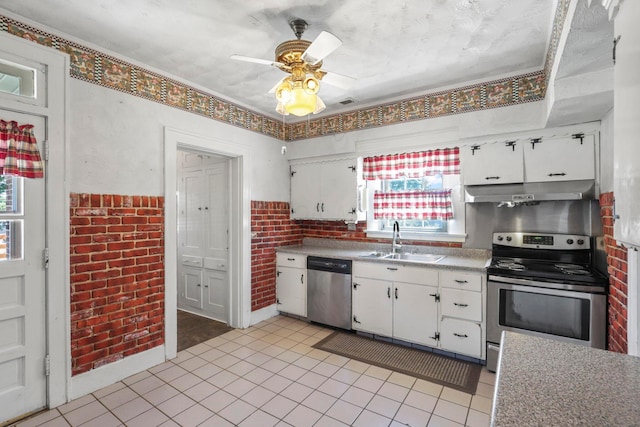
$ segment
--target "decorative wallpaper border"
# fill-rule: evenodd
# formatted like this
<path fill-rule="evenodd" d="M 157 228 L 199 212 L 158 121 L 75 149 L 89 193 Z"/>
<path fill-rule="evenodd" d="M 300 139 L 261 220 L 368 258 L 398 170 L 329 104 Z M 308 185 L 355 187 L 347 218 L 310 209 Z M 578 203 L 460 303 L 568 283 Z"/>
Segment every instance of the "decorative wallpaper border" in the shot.
<path fill-rule="evenodd" d="M 70 75 L 75 78 L 203 116 L 278 139 L 292 141 L 445 116 L 514 105 L 542 100 L 545 96 L 551 69 L 553 64 L 571 0 L 558 0 L 552 31 L 543 69 L 535 72 L 419 96 L 371 107 L 349 111 L 331 116 L 285 124 L 280 120 L 269 117 L 132 64 L 1 15 L 0 20 L 0 30 L 8 33 L 70 54 Z"/>

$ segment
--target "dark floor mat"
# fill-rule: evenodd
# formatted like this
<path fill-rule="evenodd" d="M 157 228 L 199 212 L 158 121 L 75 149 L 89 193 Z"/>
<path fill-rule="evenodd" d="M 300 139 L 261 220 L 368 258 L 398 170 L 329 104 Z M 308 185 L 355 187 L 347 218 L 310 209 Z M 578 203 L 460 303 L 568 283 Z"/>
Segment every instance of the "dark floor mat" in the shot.
<path fill-rule="evenodd" d="M 181 310 L 177 310 L 177 351 L 181 351 L 185 349 L 206 341 L 233 330 L 233 328 L 221 322 Z"/>
<path fill-rule="evenodd" d="M 381 367 L 406 374 L 472 394 L 475 394 L 482 366 L 478 364 L 452 358 L 429 352 L 369 338 L 358 335 L 336 331 L 313 346 L 319 349 Z"/>

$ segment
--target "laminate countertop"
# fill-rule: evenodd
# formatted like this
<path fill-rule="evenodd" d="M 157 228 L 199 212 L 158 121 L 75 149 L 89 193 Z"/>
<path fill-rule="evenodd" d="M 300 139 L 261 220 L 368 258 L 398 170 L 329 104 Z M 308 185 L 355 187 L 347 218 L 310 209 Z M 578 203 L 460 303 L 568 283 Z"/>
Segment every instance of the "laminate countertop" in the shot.
<path fill-rule="evenodd" d="M 352 261 L 395 263 L 409 265 L 418 265 L 426 267 L 441 269 L 466 270 L 484 272 L 490 263 L 490 251 L 473 249 L 469 249 L 409 246 L 404 246 L 403 251 L 408 252 L 437 254 L 445 256 L 439 261 L 434 263 L 424 262 L 415 262 L 397 259 L 369 258 L 365 256 L 369 253 L 379 251 L 390 252 L 390 245 L 367 247 L 355 244 L 345 244 L 341 242 L 325 243 L 318 239 L 302 245 L 284 246 L 276 248 L 277 252 L 295 253 L 307 255 L 343 259 L 351 259 Z"/>
<path fill-rule="evenodd" d="M 491 422 L 493 426 L 640 426 L 640 358 L 512 332 L 503 332 L 500 356 L 495 389 Z"/>

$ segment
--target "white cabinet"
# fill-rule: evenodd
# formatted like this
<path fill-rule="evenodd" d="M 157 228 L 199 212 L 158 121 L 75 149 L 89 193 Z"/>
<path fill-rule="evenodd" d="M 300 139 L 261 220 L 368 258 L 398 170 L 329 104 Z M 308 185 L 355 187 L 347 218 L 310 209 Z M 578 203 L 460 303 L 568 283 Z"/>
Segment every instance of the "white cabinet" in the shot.
<path fill-rule="evenodd" d="M 539 142 L 534 140 L 524 144 L 524 170 L 525 182 L 539 182 L 595 179 L 595 135 L 583 135 L 579 137 L 541 138 Z"/>
<path fill-rule="evenodd" d="M 437 305 L 438 291 L 438 275 L 436 271 L 423 268 L 394 264 L 353 262 L 353 284 L 352 299 L 353 329 L 374 334 L 388 336 L 415 343 L 433 346 L 437 344 L 438 309 Z"/>
<path fill-rule="evenodd" d="M 185 152 L 181 152 L 178 160 L 180 167 L 178 178 L 178 250 L 180 262 L 178 266 L 178 307 L 224 322 L 228 322 L 228 292 L 229 288 L 227 272 L 228 252 L 228 160 L 217 157 Z"/>
<path fill-rule="evenodd" d="M 616 46 L 616 62 L 614 68 L 614 169 L 613 173 L 614 181 L 615 209 L 614 236 L 617 241 L 632 246 L 640 246 L 640 144 L 637 139 L 640 134 L 640 122 L 638 104 L 640 97 L 640 80 L 637 75 L 640 68 L 640 27 L 637 20 L 640 15 L 640 1 L 626 1 L 621 3 L 619 11 L 615 19 L 615 37 L 621 37 Z"/>
<path fill-rule="evenodd" d="M 440 273 L 441 309 L 440 339 L 442 348 L 457 353 L 483 359 L 485 352 L 485 319 L 484 308 L 486 291 L 484 291 L 485 281 L 485 276 L 481 274 L 451 270 L 447 270 Z"/>
<path fill-rule="evenodd" d="M 521 139 L 516 141 L 480 144 L 464 147 L 462 151 L 462 172 L 464 185 L 476 185 L 578 180 L 596 179 L 596 143 L 594 134 L 575 134 L 570 136 Z"/>
<path fill-rule="evenodd" d="M 492 184 L 519 183 L 523 182 L 524 177 L 523 150 L 523 142 L 514 142 L 510 143 L 490 143 L 482 145 L 475 145 L 464 147 L 462 151 L 462 167 L 463 181 L 464 185 L 479 185 Z"/>
<path fill-rule="evenodd" d="M 358 186 L 357 159 L 348 159 L 344 160 L 326 161 L 311 163 L 300 163 L 291 165 L 291 219 L 355 220 L 362 216 L 358 210 Z"/>
<path fill-rule="evenodd" d="M 352 328 L 361 331 L 384 336 L 393 336 L 393 316 L 392 283 L 388 281 L 354 276 L 352 280 Z"/>
<path fill-rule="evenodd" d="M 485 328 L 486 324 L 484 311 L 485 277 L 482 273 L 453 270 L 437 270 L 419 266 L 411 266 L 395 263 L 353 262 L 352 312 L 353 316 L 352 328 L 356 330 L 432 347 L 480 359 L 485 359 Z"/>
<path fill-rule="evenodd" d="M 296 315 L 306 318 L 307 302 L 307 283 L 306 256 L 304 255 L 280 252 L 276 254 L 276 293 L 277 307 L 279 311 Z"/>

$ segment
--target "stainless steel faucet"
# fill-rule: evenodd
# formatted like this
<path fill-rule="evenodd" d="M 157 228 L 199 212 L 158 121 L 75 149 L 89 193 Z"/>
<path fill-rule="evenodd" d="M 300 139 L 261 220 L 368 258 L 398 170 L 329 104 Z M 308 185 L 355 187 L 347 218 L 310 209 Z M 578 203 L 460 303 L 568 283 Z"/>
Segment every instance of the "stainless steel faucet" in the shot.
<path fill-rule="evenodd" d="M 392 253 L 397 253 L 397 250 L 403 246 L 400 243 L 400 229 L 398 221 L 395 221 L 393 226 L 392 247 Z"/>

